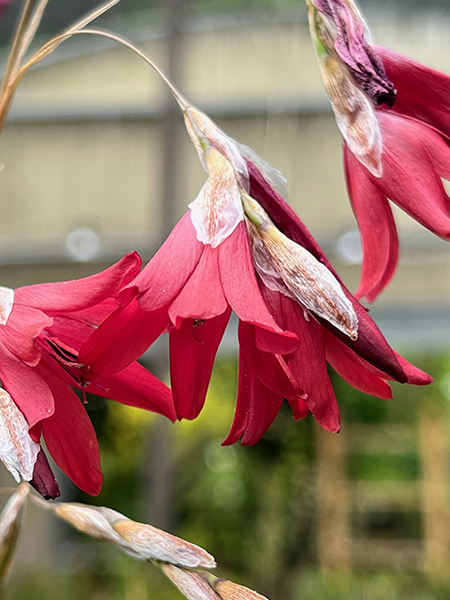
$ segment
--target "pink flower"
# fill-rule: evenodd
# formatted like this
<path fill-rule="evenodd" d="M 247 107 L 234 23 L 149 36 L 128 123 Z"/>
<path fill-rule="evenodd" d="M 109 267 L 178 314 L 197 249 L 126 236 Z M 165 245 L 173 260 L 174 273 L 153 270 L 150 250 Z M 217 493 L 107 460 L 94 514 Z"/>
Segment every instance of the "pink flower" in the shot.
<path fill-rule="evenodd" d="M 108 367 L 111 373 L 125 367 L 163 332 L 169 332 L 171 385 L 178 418 L 195 418 L 202 409 L 216 353 L 232 310 L 239 316 L 239 380 L 236 412 L 232 427 L 225 443 L 232 443 L 242 436 L 242 444 L 253 444 L 266 432 L 286 397 L 296 419 L 305 416 L 310 410 L 321 425 L 331 431 L 339 431 L 339 416 L 336 399 L 327 373 L 327 361 L 354 387 L 383 398 L 392 397 L 386 379 L 419 384 L 429 383 L 432 379 L 395 354 L 365 310 L 346 289 L 301 221 L 266 180 L 264 176 L 279 184 L 282 177 L 249 150 L 230 139 L 204 114 L 190 106 L 183 106 L 187 127 L 208 174 L 208 180 L 195 201 L 150 262 L 119 296 L 121 307 L 103 322 L 80 353 L 80 359 L 94 372 Z M 129 342 L 124 348 L 122 340 L 128 333 Z"/>
<path fill-rule="evenodd" d="M 310 6 L 310 22 L 312 34 L 315 41 L 324 80 L 344 141 L 344 160 L 347 185 L 352 207 L 359 225 L 363 249 L 363 261 L 361 281 L 356 296 L 373 301 L 389 282 L 397 265 L 399 248 L 397 231 L 389 200 L 395 203 L 425 227 L 440 237 L 450 240 L 450 200 L 443 186 L 441 178 L 450 179 L 450 149 L 448 144 L 450 105 L 450 78 L 380 47 L 372 47 L 366 40 L 367 30 L 352 2 L 342 8 L 343 0 L 315 0 Z M 326 25 L 323 15 L 339 25 L 334 32 Z"/>
<path fill-rule="evenodd" d="M 0 414 L 0 429 L 11 430 L 12 422 L 17 433 L 11 437 L 0 436 L 4 443 L 0 445 L 0 457 L 15 476 L 20 476 L 29 481 L 47 498 L 59 495 L 58 488 L 40 444 L 42 438 L 56 463 L 81 489 L 90 494 L 99 494 L 102 482 L 98 446 L 94 430 L 82 402 L 71 387 L 81 390 L 83 396 L 86 389 L 95 394 L 160 413 L 174 420 L 175 416 L 170 390 L 140 365 L 132 363 L 120 373 L 112 376 L 99 370 L 91 374 L 88 367 L 79 361 L 78 352 L 99 325 L 117 306 L 115 296 L 139 273 L 140 259 L 136 254 L 131 254 L 101 273 L 80 280 L 30 286 L 6 291 L 8 295 L 2 306 L 5 317 L 0 324 L 0 378 L 3 385 Z"/>

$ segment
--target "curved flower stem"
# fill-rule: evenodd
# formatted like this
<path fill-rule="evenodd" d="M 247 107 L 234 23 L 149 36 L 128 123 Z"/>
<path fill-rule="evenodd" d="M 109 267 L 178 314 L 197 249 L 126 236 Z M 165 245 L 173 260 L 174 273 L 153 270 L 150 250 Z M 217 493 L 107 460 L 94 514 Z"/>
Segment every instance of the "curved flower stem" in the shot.
<path fill-rule="evenodd" d="M 65 40 L 74 35 L 84 34 L 95 35 L 115 41 L 128 48 L 141 58 L 157 72 L 170 89 L 174 97 L 182 110 L 188 109 L 189 105 L 187 101 L 181 94 L 170 80 L 163 70 L 158 67 L 144 52 L 140 50 L 131 42 L 119 35 L 106 31 L 98 29 L 85 29 L 71 30 L 55 38 L 42 47 L 21 69 L 17 76 L 22 76 L 26 70 L 38 63 L 50 53 L 54 48 Z"/>

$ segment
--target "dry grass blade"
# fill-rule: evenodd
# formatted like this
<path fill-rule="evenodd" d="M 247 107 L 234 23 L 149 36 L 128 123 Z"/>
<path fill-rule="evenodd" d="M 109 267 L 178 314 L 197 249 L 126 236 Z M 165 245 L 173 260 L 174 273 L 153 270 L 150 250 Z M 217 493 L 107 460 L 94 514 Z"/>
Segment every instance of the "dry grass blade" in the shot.
<path fill-rule="evenodd" d="M 109 1 L 93 11 L 79 21 L 74 24 L 68 29 L 61 34 L 50 40 L 39 49 L 21 69 L 21 74 L 42 60 L 52 52 L 64 41 L 68 39 L 81 30 L 93 21 L 102 15 L 120 2 L 120 0 L 109 0 Z"/>
<path fill-rule="evenodd" d="M 2 583 L 8 574 L 11 565 L 18 539 L 20 529 L 20 525 L 24 504 L 29 492 L 29 485 L 23 482 L 9 499 L 0 515 L 0 583 Z"/>
<path fill-rule="evenodd" d="M 192 572 L 175 566 L 171 564 L 162 564 L 161 568 L 163 572 L 172 582 L 188 600 L 220 600 L 220 598 L 215 592 L 207 580 L 198 573 Z"/>

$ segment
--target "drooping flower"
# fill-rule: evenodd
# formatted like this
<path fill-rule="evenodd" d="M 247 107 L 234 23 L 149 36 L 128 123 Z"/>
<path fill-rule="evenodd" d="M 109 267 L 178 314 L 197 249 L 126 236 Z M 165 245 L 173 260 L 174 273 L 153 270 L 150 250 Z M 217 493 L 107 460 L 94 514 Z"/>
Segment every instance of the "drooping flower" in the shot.
<path fill-rule="evenodd" d="M 171 384 L 178 418 L 195 418 L 203 406 L 215 356 L 232 310 L 239 316 L 239 377 L 236 413 L 231 430 L 224 443 L 233 443 L 242 436 L 242 444 L 253 444 L 263 435 L 276 416 L 285 398 L 289 402 L 295 418 L 301 418 L 311 411 L 321 425 L 331 431 L 339 431 L 339 416 L 336 399 L 327 373 L 327 361 L 354 387 L 383 398 L 392 395 L 386 379 L 419 384 L 430 383 L 430 378 L 395 354 L 365 310 L 344 286 L 303 224 L 265 177 L 279 186 L 282 177 L 248 149 L 228 137 L 204 114 L 182 100 L 187 129 L 208 175 L 207 182 L 164 244 L 144 269 L 120 296 L 121 307 L 103 322 L 80 353 L 80 358 L 94 372 L 108 364 L 112 371 L 122 369 L 163 332 L 169 331 Z M 131 342 L 123 349 L 122 340 L 126 332 Z"/>
<path fill-rule="evenodd" d="M 367 300 L 373 301 L 389 282 L 398 263 L 398 240 L 397 231 L 389 200 L 395 203 L 412 217 L 433 233 L 445 239 L 450 239 L 450 200 L 444 188 L 441 178 L 450 179 L 449 117 L 450 113 L 450 78 L 385 49 L 371 45 L 368 30 L 352 0 L 307 0 L 311 33 L 315 44 L 325 86 L 344 140 L 344 161 L 348 192 L 361 234 L 363 253 L 362 277 L 356 297 L 366 296 Z"/>
<path fill-rule="evenodd" d="M 137 254 L 132 253 L 102 273 L 79 280 L 29 286 L 13 290 L 4 289 L 1 295 L 0 350 L 0 457 L 14 476 L 29 481 L 46 497 L 55 497 L 58 493 L 57 485 L 40 444 L 43 438 L 51 455 L 57 464 L 81 489 L 91 494 L 99 493 L 102 482 L 98 446 L 94 430 L 82 401 L 71 388 L 78 389 L 84 395 L 86 389 L 95 394 L 160 413 L 174 420 L 175 416 L 170 390 L 139 364 L 132 363 L 120 373 L 111 376 L 102 372 L 90 373 L 89 368 L 78 360 L 79 350 L 99 325 L 117 306 L 115 297 L 139 272 L 141 261 Z"/>

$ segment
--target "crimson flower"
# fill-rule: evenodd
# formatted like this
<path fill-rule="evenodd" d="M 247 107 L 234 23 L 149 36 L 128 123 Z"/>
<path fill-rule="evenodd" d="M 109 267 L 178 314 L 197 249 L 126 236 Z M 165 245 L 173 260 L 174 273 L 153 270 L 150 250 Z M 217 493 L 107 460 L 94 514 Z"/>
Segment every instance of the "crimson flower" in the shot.
<path fill-rule="evenodd" d="M 169 332 L 171 383 L 177 417 L 194 419 L 202 409 L 216 353 L 232 310 L 239 316 L 239 379 L 236 411 L 232 427 L 225 443 L 232 443 L 242 437 L 242 444 L 253 444 L 263 435 L 277 414 L 284 399 L 289 402 L 295 418 L 301 418 L 311 411 L 321 425 L 331 431 L 339 431 L 339 414 L 336 400 L 327 372 L 327 361 L 354 387 L 383 398 L 392 397 L 387 379 L 418 384 L 430 383 L 431 378 L 411 365 L 392 350 L 366 311 L 346 289 L 303 224 L 266 179 L 280 183 L 281 176 L 250 151 L 227 137 L 207 116 L 190 106 L 183 105 L 187 128 L 208 174 L 208 179 L 197 198 L 150 262 L 119 296 L 121 307 L 101 324 L 80 353 L 79 359 L 90 366 L 91 371 L 108 368 L 110 373 L 120 371 L 163 332 Z M 126 334 L 129 342 L 122 346 Z"/>
<path fill-rule="evenodd" d="M 373 47 L 366 40 L 368 32 L 352 0 L 309 0 L 310 27 L 315 44 L 325 84 L 339 127 L 344 138 L 344 161 L 348 192 L 361 234 L 363 253 L 362 275 L 357 297 L 365 296 L 368 301 L 373 301 L 389 282 L 397 266 L 399 247 L 397 231 L 389 200 L 396 204 L 430 231 L 445 239 L 450 239 L 450 200 L 444 188 L 441 178 L 450 179 L 449 117 L 450 113 L 450 78 L 381 47 Z"/>
<path fill-rule="evenodd" d="M 95 394 L 160 413 L 174 420 L 175 416 L 170 390 L 139 364 L 132 363 L 120 373 L 110 376 L 99 371 L 91 374 L 88 367 L 79 361 L 78 352 L 98 326 L 117 306 L 115 297 L 139 272 L 141 261 L 136 253 L 131 253 L 110 268 L 98 274 L 79 280 L 22 287 L 14 291 L 2 289 L 2 318 L 0 326 L 0 377 L 3 387 L 0 391 L 0 457 L 16 478 L 20 476 L 31 483 L 45 498 L 59 495 L 58 487 L 40 444 L 43 438 L 49 452 L 57 464 L 78 487 L 91 494 L 99 494 L 102 482 L 98 445 L 93 427 L 82 402 L 72 388 L 80 390 L 83 396 L 86 389 Z"/>

